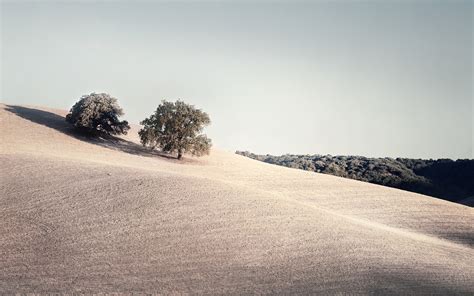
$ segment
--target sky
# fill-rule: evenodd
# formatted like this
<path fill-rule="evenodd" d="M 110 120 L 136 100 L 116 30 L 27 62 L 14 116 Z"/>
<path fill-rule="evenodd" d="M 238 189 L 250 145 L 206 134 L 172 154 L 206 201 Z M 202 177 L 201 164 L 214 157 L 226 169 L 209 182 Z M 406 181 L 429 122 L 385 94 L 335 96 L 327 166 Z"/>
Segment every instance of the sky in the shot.
<path fill-rule="evenodd" d="M 92 1 L 70 2 L 14 2 L 2 1 L 1 6 L 1 102 L 11 104 L 34 105 L 68 109 L 83 95 L 93 92 L 106 92 L 117 98 L 125 113 L 124 119 L 137 123 L 152 113 L 163 99 L 172 100 L 181 99 L 202 109 L 210 115 L 212 123 L 205 131 L 217 148 L 228 150 L 245 150 L 262 154 L 311 154 L 360 155 L 374 157 L 449 158 L 474 158 L 473 47 L 473 1 L 339 1 L 271 2 L 267 1 L 155 2 L 96 2 Z"/>

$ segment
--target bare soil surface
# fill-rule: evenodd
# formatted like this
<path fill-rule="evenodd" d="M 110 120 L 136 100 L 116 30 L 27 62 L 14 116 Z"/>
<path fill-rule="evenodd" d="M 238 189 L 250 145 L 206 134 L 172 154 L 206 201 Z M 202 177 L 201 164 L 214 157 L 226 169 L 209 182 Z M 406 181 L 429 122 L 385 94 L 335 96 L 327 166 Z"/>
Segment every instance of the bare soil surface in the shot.
<path fill-rule="evenodd" d="M 76 135 L 64 121 L 65 111 L 38 107 L 0 105 L 0 293 L 100 293 L 223 294 L 438 294 L 474 294 L 474 208 L 417 194 L 337 177 L 270 165 L 214 148 L 210 156 L 199 158 L 185 157 L 185 161 L 176 161 L 171 156 L 141 148 L 137 138 L 137 127 L 120 139 L 95 140 Z"/>

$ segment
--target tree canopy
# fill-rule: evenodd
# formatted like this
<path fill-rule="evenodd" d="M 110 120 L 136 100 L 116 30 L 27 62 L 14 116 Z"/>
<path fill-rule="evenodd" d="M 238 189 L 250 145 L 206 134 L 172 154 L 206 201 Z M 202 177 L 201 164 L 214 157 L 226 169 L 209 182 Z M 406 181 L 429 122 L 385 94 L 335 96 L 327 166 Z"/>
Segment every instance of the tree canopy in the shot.
<path fill-rule="evenodd" d="M 199 109 L 197 109 L 192 105 L 187 104 L 182 101 L 171 102 L 163 100 L 152 115 L 141 122 L 143 127 L 139 132 L 140 139 L 142 144 L 152 149 L 159 148 L 164 152 L 177 153 L 177 158 L 181 159 L 183 153 L 190 153 L 197 156 L 208 154 L 211 146 L 211 140 L 205 134 L 201 134 L 204 127 L 210 124 L 210 119 L 208 114 Z"/>
<path fill-rule="evenodd" d="M 122 109 L 118 104 L 117 99 L 105 93 L 90 93 L 92 94 L 82 96 L 79 101 L 75 103 L 66 117 L 66 121 L 74 125 L 74 127 L 83 132 L 94 135 L 106 134 L 111 135 L 126 134 L 130 127 L 127 121 L 120 121 L 118 118 L 124 114 Z"/>

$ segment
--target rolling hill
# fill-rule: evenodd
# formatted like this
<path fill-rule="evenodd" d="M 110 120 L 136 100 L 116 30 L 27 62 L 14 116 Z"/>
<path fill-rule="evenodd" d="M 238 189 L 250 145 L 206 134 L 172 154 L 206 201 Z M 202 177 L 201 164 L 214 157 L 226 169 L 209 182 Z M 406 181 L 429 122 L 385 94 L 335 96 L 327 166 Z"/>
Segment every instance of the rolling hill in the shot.
<path fill-rule="evenodd" d="M 98 293 L 119 293 L 282 294 L 341 294 L 474 294 L 474 208 L 400 190 L 338 177 L 271 165 L 228 152 L 214 149 L 209 157 L 197 158 L 187 157 L 181 162 L 142 148 L 137 142 L 136 127 L 128 135 L 116 140 L 93 140 L 75 135 L 64 121 L 65 111 L 40 107 L 0 105 L 0 293 Z"/>
<path fill-rule="evenodd" d="M 448 159 L 429 160 L 425 159 L 393 158 L 369 158 L 361 156 L 302 155 L 295 155 L 289 154 L 277 156 L 269 155 L 259 155 L 245 151 L 236 151 L 236 154 L 242 155 L 268 163 L 343 177 L 391 187 L 427 195 L 467 205 L 474 206 L 472 202 L 474 198 L 474 159 L 459 159 L 455 161 Z"/>

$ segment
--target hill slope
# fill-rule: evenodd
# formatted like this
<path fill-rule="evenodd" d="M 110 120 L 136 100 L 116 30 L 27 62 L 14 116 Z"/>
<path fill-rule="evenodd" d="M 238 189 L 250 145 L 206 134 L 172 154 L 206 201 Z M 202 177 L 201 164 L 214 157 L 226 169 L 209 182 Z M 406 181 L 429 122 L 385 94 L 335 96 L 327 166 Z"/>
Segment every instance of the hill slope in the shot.
<path fill-rule="evenodd" d="M 337 177 L 270 165 L 228 152 L 213 150 L 211 156 L 198 159 L 188 158 L 184 163 L 149 153 L 137 144 L 134 132 L 120 141 L 95 141 L 73 136 L 63 119 L 64 111 L 41 108 L 0 105 L 0 163 L 0 293 L 17 292 L 88 292 L 233 293 L 395 293 L 474 294 L 474 210 L 468 207 L 408 192 Z"/>
<path fill-rule="evenodd" d="M 259 155 L 245 151 L 236 151 L 236 153 L 242 155 L 268 163 L 343 177 L 420 193 L 463 204 L 469 204 L 469 199 L 474 196 L 474 160 L 464 159 L 453 160 L 447 159 L 432 160 L 400 158 L 370 158 L 359 156 L 304 155 L 293 155 L 289 154 L 278 156 L 268 155 Z"/>

